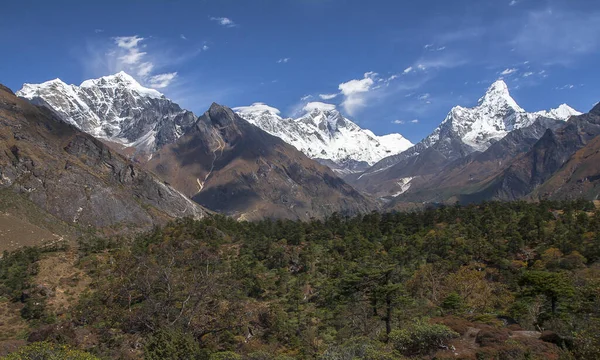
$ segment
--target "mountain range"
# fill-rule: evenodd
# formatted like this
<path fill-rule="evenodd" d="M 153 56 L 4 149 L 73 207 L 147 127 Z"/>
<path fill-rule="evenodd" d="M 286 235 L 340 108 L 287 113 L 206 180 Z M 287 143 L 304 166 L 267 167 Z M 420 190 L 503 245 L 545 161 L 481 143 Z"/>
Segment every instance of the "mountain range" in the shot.
<path fill-rule="evenodd" d="M 33 104 L 44 106 L 56 112 L 58 116 L 79 129 L 97 138 L 117 144 L 122 148 L 129 148 L 138 153 L 149 155 L 167 144 L 172 143 L 193 126 L 197 118 L 192 112 L 182 109 L 156 90 L 143 87 L 132 77 L 124 72 L 120 72 L 114 75 L 84 81 L 79 86 L 66 84 L 59 79 L 52 80 L 41 84 L 24 84 L 23 88 L 16 93 L 17 96 L 30 100 Z"/>
<path fill-rule="evenodd" d="M 386 157 L 365 171 L 359 174 L 353 174 L 346 178 L 349 183 L 359 189 L 380 197 L 393 196 L 405 192 L 410 183 L 418 182 L 419 178 L 433 176 L 447 165 L 458 159 L 464 158 L 473 153 L 481 153 L 513 131 L 530 126 L 540 119 L 564 121 L 570 117 L 581 113 L 564 104 L 555 109 L 530 113 L 522 109 L 512 98 L 504 81 L 500 79 L 491 85 L 474 108 L 455 106 L 441 123 L 431 134 L 411 148 L 399 154 Z"/>
<path fill-rule="evenodd" d="M 122 228 L 144 229 L 166 220 L 184 216 L 201 217 L 207 213 L 203 208 L 151 173 L 133 164 L 98 140 L 65 121 L 47 108 L 35 106 L 24 100 L 18 98 L 7 88 L 0 86 L 0 173 L 0 189 L 6 195 L 10 193 L 11 201 L 32 203 L 47 217 L 71 226 L 83 228 L 108 229 L 118 225 Z M 28 217 L 32 212 L 23 217 Z"/>
<path fill-rule="evenodd" d="M 87 81 L 78 86 L 68 85 L 57 79 L 37 85 L 26 83 L 17 95 L 50 110 L 57 118 L 101 140 L 107 145 L 155 174 L 190 198 L 209 209 L 244 219 L 253 219 L 267 217 L 301 219 L 324 216 L 336 212 L 350 215 L 375 209 L 378 205 L 349 186 L 327 167 L 308 158 L 294 147 L 251 124 L 229 109 L 216 104 L 200 117 L 180 107 L 155 90 L 145 88 L 124 72 Z"/>
<path fill-rule="evenodd" d="M 5 88 L 4 93 L 5 105 L 6 118 L 18 118 L 23 123 L 43 122 L 51 135 L 24 136 L 54 150 L 43 154 L 21 155 L 36 147 L 19 145 L 14 152 L 12 141 L 5 140 L 7 158 L 2 173 L 3 184 L 30 199 L 49 213 L 65 221 L 77 220 L 97 227 L 124 222 L 152 223 L 158 211 L 163 219 L 182 215 L 201 216 L 210 210 L 246 220 L 265 218 L 304 219 L 327 216 L 335 212 L 350 215 L 378 209 L 399 209 L 411 204 L 469 202 L 496 200 L 585 197 L 591 199 L 598 198 L 599 170 L 595 160 L 600 143 L 595 137 L 600 134 L 599 105 L 585 115 L 564 104 L 547 111 L 527 112 L 512 98 L 505 81 L 495 81 L 474 107 L 455 106 L 431 134 L 415 145 L 398 133 L 378 136 L 344 116 L 333 104 L 308 102 L 298 117 L 285 118 L 277 108 L 261 103 L 231 109 L 215 103 L 200 117 L 182 108 L 156 90 L 145 88 L 130 76 L 122 73 L 85 81 L 78 86 L 66 84 L 58 79 L 39 84 L 26 84 L 15 94 L 29 103 L 17 99 Z M 109 194 L 102 202 L 116 195 L 126 208 L 135 208 L 128 198 L 157 210 L 124 214 L 124 210 L 104 204 L 85 189 L 89 203 L 75 201 L 62 209 L 60 197 L 42 196 L 28 173 L 30 164 L 53 164 L 65 160 L 60 175 L 69 178 L 84 171 L 105 182 L 82 188 L 104 188 Z M 60 180 L 64 184 L 93 184 L 92 180 Z M 57 195 L 68 190 L 55 183 Z M 111 213 L 108 218 L 97 215 L 99 211 Z M 13 121 L 7 128 L 19 133 Z M 52 160 L 37 161 L 24 159 L 48 158 Z M 13 139 L 16 135 L 6 135 L 4 139 Z"/>
<path fill-rule="evenodd" d="M 278 137 L 297 148 L 308 156 L 327 165 L 337 172 L 343 175 L 363 171 L 380 160 L 388 156 L 398 154 L 414 145 L 400 134 L 390 134 L 382 136 L 377 136 L 369 130 L 363 129 L 340 113 L 334 105 L 320 102 L 309 102 L 303 108 L 304 114 L 297 118 L 281 118 L 279 110 L 262 103 L 255 103 L 251 106 L 239 107 L 233 109 L 243 118 L 271 134 Z"/>

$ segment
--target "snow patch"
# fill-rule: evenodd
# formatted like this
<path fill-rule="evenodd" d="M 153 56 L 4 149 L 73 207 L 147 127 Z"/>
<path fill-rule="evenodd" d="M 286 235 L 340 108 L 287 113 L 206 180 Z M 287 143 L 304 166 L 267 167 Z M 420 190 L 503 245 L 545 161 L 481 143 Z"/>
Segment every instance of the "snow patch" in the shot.
<path fill-rule="evenodd" d="M 406 178 L 402 178 L 396 183 L 400 186 L 400 190 L 391 196 L 396 197 L 408 191 L 411 186 L 411 183 L 410 183 L 413 178 L 414 177 L 407 177 Z"/>

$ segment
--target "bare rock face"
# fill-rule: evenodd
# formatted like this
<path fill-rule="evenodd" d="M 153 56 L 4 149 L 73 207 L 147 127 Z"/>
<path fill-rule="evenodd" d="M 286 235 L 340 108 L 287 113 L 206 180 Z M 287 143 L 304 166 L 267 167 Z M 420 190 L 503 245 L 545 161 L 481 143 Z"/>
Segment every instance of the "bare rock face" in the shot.
<path fill-rule="evenodd" d="M 0 167 L 0 188 L 9 188 L 25 196 L 42 209 L 65 222 L 101 228 L 119 225 L 137 228 L 148 227 L 157 222 L 180 216 L 200 217 L 205 213 L 202 208 L 151 174 L 133 165 L 98 140 L 65 122 L 52 111 L 42 107 L 38 107 L 18 98 L 2 86 L 0 90 Z"/>
<path fill-rule="evenodd" d="M 375 204 L 364 197 L 338 177 L 328 168 L 311 159 L 290 145 L 242 119 L 230 109 L 214 103 L 199 119 L 194 127 L 173 144 L 166 146 L 154 155 L 147 165 L 157 174 L 191 198 L 208 209 L 248 220 L 258 219 L 266 217 L 277 218 L 304 219 L 326 216 L 336 212 L 350 215 L 375 209 Z"/>

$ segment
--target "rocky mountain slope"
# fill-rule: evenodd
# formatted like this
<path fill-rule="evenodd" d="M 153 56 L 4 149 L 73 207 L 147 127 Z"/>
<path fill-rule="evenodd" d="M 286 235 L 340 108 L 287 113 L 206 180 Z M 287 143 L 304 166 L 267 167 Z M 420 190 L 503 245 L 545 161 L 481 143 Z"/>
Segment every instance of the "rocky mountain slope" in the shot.
<path fill-rule="evenodd" d="M 309 158 L 282 140 L 252 125 L 228 108 L 214 104 L 198 120 L 196 125 L 174 143 L 166 146 L 154 155 L 147 165 L 157 174 L 188 196 L 209 209 L 244 219 L 255 219 L 266 217 L 301 219 L 326 216 L 335 212 L 350 214 L 367 211 L 374 208 L 374 204 L 353 189 L 326 167 Z"/>
<path fill-rule="evenodd" d="M 0 87 L 0 173 L 0 189 L 9 190 L 16 196 L 23 197 L 45 212 L 66 223 L 99 228 L 146 228 L 166 219 L 183 216 L 201 217 L 205 212 L 201 207 L 151 174 L 130 163 L 98 140 L 63 121 L 47 108 L 35 106 L 24 100 L 17 98 L 8 88 Z"/>
<path fill-rule="evenodd" d="M 148 155 L 165 145 L 172 143 L 177 139 L 195 123 L 196 117 L 193 113 L 182 109 L 156 90 L 143 87 L 135 79 L 123 72 L 113 75 L 85 81 L 78 86 L 66 84 L 59 79 L 52 80 L 41 84 L 26 84 L 17 92 L 18 96 L 28 99 L 34 104 L 46 106 L 58 114 L 62 119 L 94 137 L 112 142 L 125 148 L 129 147 L 136 152 Z"/>
<path fill-rule="evenodd" d="M 506 200 L 551 198 L 556 199 L 573 199 L 583 197 L 587 199 L 597 199 L 599 192 L 600 167 L 597 154 L 600 147 L 600 105 L 589 113 L 573 116 L 566 122 L 542 118 L 538 120 L 532 125 L 512 132 L 482 153 L 474 153 L 452 163 L 427 179 L 421 178 L 407 191 L 393 200 L 388 206 L 395 207 L 404 202 L 478 202 L 486 200 Z"/>
<path fill-rule="evenodd" d="M 379 196 L 391 196 L 400 192 L 406 179 L 422 176 L 430 176 L 440 171 L 448 164 L 476 152 L 483 152 L 511 132 L 532 125 L 537 119 L 547 119 L 563 121 L 574 115 L 579 115 L 579 112 L 564 104 L 556 109 L 529 113 L 522 109 L 512 98 L 504 81 L 498 80 L 489 87 L 484 96 L 479 99 L 478 105 L 472 108 L 457 106 L 452 109 L 441 124 L 430 135 L 414 146 L 399 154 L 385 158 L 361 174 L 353 174 L 346 179 L 357 188 Z"/>
<path fill-rule="evenodd" d="M 256 103 L 250 106 L 238 107 L 233 109 L 243 118 L 271 134 L 280 138 L 311 158 L 316 159 L 325 164 L 340 174 L 344 174 L 362 171 L 385 157 L 399 153 L 413 146 L 411 142 L 399 134 L 391 134 L 378 137 L 369 130 L 360 128 L 357 124 L 346 118 L 338 111 L 334 105 L 317 102 L 310 102 L 304 108 L 304 115 L 298 118 L 281 118 L 279 110 L 261 103 Z"/>

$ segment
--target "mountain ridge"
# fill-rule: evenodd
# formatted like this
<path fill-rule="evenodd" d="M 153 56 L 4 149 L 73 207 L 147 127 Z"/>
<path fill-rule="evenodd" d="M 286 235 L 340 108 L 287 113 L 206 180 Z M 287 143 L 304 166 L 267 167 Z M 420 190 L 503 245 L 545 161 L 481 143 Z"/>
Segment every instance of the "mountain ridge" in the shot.
<path fill-rule="evenodd" d="M 355 123 L 345 117 L 336 109 L 335 105 L 318 102 L 310 102 L 303 107 L 304 114 L 297 118 L 284 118 L 280 116 L 280 111 L 263 103 L 255 103 L 249 106 L 232 108 L 244 119 L 290 144 L 311 158 L 319 160 L 341 174 L 356 172 L 364 169 L 390 154 L 398 153 L 409 148 L 413 144 L 400 134 L 388 134 L 380 137 L 367 129 L 363 129 Z"/>

